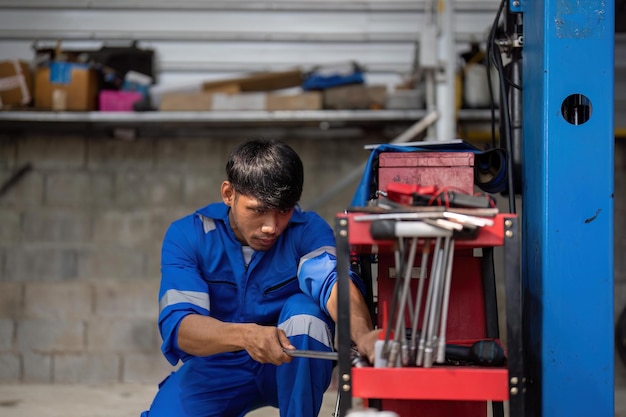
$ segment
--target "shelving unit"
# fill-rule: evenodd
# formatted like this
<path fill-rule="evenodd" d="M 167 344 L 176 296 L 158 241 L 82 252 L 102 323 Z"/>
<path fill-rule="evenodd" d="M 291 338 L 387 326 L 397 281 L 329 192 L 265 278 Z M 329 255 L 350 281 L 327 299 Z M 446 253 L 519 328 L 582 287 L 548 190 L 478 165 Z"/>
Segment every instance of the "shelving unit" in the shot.
<path fill-rule="evenodd" d="M 345 415 L 352 405 L 352 397 L 364 398 L 413 400 L 478 401 L 509 401 L 510 417 L 520 417 L 524 415 L 524 387 L 521 322 L 521 299 L 519 261 L 519 241 L 518 220 L 515 215 L 499 214 L 494 219 L 494 225 L 481 228 L 477 236 L 470 240 L 456 239 L 456 249 L 504 246 L 507 316 L 507 361 L 505 367 L 491 368 L 475 366 L 435 366 L 431 368 L 406 367 L 402 368 L 352 368 L 349 355 L 350 337 L 348 286 L 350 254 L 387 253 L 392 250 L 394 241 L 380 241 L 372 238 L 369 231 L 370 222 L 353 220 L 360 213 L 350 212 L 338 214 L 336 218 L 339 306 L 338 319 L 339 367 L 339 386 L 341 398 L 341 416 Z"/>
<path fill-rule="evenodd" d="M 247 124 L 282 125 L 308 123 L 337 123 L 345 125 L 362 125 L 386 123 L 410 123 L 421 119 L 427 114 L 426 110 L 420 109 L 413 110 L 328 110 L 306 111 L 179 111 L 113 112 L 62 112 L 26 110 L 0 112 L 0 124 L 25 125 L 23 124 L 52 123 L 56 124 L 71 123 L 114 124 L 134 125 L 162 123 L 200 124 L 218 124 L 236 126 Z M 481 110 L 461 109 L 459 113 L 459 119 L 468 122 L 479 122 L 491 120 L 491 113 L 487 110 Z"/>

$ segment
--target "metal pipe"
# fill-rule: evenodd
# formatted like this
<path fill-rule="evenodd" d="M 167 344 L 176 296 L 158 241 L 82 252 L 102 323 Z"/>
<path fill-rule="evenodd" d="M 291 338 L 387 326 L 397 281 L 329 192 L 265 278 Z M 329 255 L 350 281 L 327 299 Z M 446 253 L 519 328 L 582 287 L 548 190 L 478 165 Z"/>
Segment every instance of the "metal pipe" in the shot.
<path fill-rule="evenodd" d="M 399 347 L 406 344 L 405 332 L 403 328 L 405 309 L 409 294 L 412 268 L 414 262 L 417 249 L 418 238 L 413 236 L 407 262 L 404 268 L 404 277 L 402 283 L 402 292 L 400 296 L 399 303 L 394 332 L 394 342 L 389 357 L 389 366 L 395 366 Z M 396 279 L 400 279 L 399 275 Z"/>
<path fill-rule="evenodd" d="M 440 318 L 440 330 L 439 334 L 436 359 L 437 363 L 445 363 L 446 334 L 448 311 L 451 282 L 452 269 L 454 256 L 454 238 L 446 238 L 449 242 L 448 256 L 446 262 L 443 293 Z"/>

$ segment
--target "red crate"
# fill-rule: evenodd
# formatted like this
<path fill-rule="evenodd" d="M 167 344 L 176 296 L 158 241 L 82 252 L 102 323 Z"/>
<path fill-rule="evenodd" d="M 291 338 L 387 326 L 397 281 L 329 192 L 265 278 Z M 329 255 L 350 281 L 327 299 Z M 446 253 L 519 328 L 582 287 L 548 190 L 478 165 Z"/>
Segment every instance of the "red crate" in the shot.
<path fill-rule="evenodd" d="M 379 155 L 378 189 L 384 190 L 389 182 L 396 182 L 426 186 L 435 185 L 439 187 L 453 188 L 470 195 L 474 194 L 474 154 L 470 152 L 384 152 Z"/>

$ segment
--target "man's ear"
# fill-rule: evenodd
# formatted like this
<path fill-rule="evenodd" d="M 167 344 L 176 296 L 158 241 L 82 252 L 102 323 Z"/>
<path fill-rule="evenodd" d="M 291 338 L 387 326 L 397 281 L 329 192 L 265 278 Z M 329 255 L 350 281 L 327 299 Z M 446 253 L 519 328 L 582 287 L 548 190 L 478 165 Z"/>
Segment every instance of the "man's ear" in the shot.
<path fill-rule="evenodd" d="M 223 181 L 222 185 L 221 186 L 221 195 L 224 203 L 229 206 L 232 206 L 234 199 L 235 193 L 234 189 L 229 181 Z"/>

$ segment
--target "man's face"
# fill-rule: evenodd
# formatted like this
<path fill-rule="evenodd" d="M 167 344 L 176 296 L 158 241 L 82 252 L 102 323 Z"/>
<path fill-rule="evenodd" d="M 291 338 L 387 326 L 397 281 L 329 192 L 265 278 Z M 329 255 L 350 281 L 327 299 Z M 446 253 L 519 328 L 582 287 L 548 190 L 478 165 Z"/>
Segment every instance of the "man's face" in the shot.
<path fill-rule="evenodd" d="M 250 246 L 253 250 L 262 251 L 269 250 L 279 236 L 287 226 L 290 219 L 293 213 L 293 208 L 286 210 L 270 210 L 255 198 L 249 197 L 236 192 L 229 182 L 225 181 L 222 185 L 222 194 L 223 200 L 230 208 L 229 219 L 231 227 L 239 241 L 244 245 Z"/>

